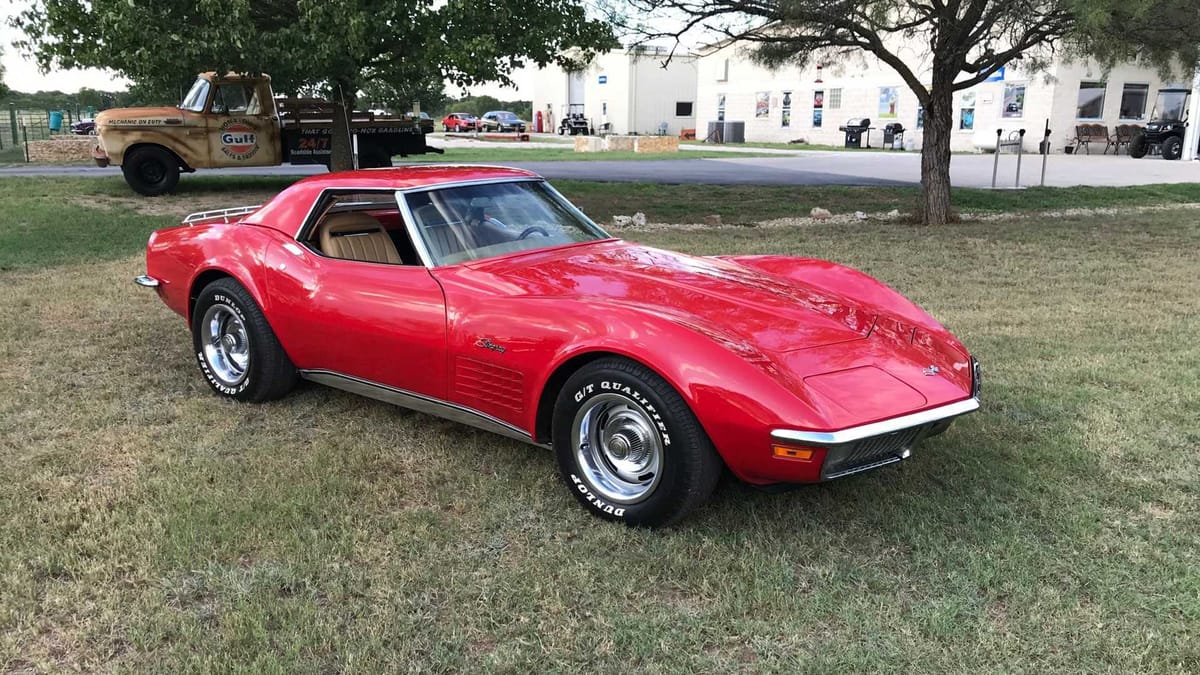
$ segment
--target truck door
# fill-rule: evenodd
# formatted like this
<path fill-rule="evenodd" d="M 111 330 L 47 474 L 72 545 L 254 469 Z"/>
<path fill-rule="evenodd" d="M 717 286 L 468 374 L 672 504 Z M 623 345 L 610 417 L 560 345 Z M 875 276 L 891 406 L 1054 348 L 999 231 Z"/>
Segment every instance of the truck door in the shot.
<path fill-rule="evenodd" d="M 269 88 L 263 83 L 251 79 L 217 82 L 212 98 L 208 123 L 209 153 L 214 167 L 275 165 L 280 163 L 281 144 Z"/>

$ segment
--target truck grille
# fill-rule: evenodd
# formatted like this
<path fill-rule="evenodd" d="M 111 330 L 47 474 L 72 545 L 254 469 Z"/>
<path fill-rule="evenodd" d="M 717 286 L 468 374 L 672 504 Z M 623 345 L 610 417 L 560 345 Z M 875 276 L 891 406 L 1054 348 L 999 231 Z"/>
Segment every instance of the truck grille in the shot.
<path fill-rule="evenodd" d="M 866 438 L 839 446 L 831 446 L 827 453 L 822 474 L 822 479 L 830 479 L 856 473 L 899 461 L 907 455 L 933 426 L 931 423 L 877 436 Z"/>

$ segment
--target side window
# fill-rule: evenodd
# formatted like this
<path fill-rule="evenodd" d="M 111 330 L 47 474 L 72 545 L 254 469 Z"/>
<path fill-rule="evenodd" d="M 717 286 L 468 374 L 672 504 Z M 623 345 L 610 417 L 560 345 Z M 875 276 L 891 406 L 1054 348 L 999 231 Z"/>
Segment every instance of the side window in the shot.
<path fill-rule="evenodd" d="M 213 99 L 211 112 L 215 114 L 245 114 L 249 115 L 256 114 L 260 106 L 253 86 L 241 83 L 225 83 L 219 85 Z M 256 110 L 251 110 L 252 103 Z"/>
<path fill-rule="evenodd" d="M 419 266 L 422 264 L 410 239 L 403 218 L 390 194 L 363 193 L 328 196 L 318 210 L 320 215 L 303 241 L 312 249 L 327 257 L 373 263 Z"/>

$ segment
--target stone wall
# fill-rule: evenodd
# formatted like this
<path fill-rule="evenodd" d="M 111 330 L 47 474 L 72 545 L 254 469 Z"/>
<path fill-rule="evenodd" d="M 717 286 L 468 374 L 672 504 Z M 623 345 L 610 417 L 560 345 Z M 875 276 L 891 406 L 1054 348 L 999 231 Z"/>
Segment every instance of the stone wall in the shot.
<path fill-rule="evenodd" d="M 65 137 L 48 140 L 28 142 L 28 154 L 30 163 L 53 163 L 87 161 L 92 160 L 91 153 L 97 141 L 95 137 Z"/>
<path fill-rule="evenodd" d="M 634 152 L 639 153 L 658 153 L 677 152 L 679 149 L 679 139 L 675 136 L 635 136 Z"/>
<path fill-rule="evenodd" d="M 576 136 L 574 142 L 575 152 L 596 152 L 603 151 L 649 153 L 677 152 L 679 148 L 679 139 L 674 136 L 639 136 L 611 135 L 603 138 L 588 136 Z"/>

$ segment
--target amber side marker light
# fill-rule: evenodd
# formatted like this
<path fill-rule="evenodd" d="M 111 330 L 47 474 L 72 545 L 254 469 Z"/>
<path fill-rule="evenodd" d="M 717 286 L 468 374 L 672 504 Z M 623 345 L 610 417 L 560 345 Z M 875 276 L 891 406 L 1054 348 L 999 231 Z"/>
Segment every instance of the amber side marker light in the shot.
<path fill-rule="evenodd" d="M 772 445 L 774 457 L 804 461 L 811 461 L 817 451 L 813 448 L 787 446 L 781 445 Z"/>

